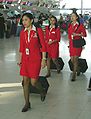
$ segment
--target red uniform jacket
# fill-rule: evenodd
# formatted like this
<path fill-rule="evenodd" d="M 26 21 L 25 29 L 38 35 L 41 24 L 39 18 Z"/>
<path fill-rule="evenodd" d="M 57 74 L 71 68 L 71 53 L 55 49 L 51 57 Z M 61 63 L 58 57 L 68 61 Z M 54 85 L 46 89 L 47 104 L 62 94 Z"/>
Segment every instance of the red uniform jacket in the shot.
<path fill-rule="evenodd" d="M 28 44 L 26 43 L 28 39 L 28 31 L 26 30 L 27 31 L 23 30 L 21 31 L 20 38 L 20 50 L 19 51 L 26 55 L 26 48 L 29 48 L 30 49 L 30 53 L 29 57 L 31 57 L 31 59 L 34 59 L 32 60 L 40 58 L 40 45 L 41 43 L 42 48 L 41 49 L 42 52 L 46 52 L 46 48 L 44 38 L 43 32 L 41 28 L 37 28 L 37 30 L 39 37 L 39 41 L 38 39 L 36 31 L 36 29 L 31 30 L 30 33 L 30 42 Z M 40 39 L 40 43 L 39 42 Z"/>
<path fill-rule="evenodd" d="M 55 28 L 51 28 L 53 29 L 51 31 L 50 29 L 47 25 L 46 30 L 46 41 L 47 51 L 50 57 L 53 58 L 57 58 L 59 54 L 59 44 L 61 35 L 60 30 L 60 28 L 59 27 Z M 57 40 L 59 42 L 56 42 L 50 45 L 48 43 L 51 38 L 52 42 L 53 40 Z"/>
<path fill-rule="evenodd" d="M 20 69 L 20 75 L 25 76 L 36 79 L 38 79 L 39 73 L 40 73 L 41 65 L 41 51 L 44 52 L 46 52 L 46 50 L 44 38 L 43 32 L 41 28 L 37 28 L 37 31 L 40 39 L 40 43 L 39 42 L 38 37 L 36 31 L 36 29 L 33 25 L 32 31 L 31 29 L 30 34 L 29 43 L 28 40 L 28 31 L 26 30 L 22 30 L 20 36 L 20 50 L 19 50 L 22 54 L 22 59 L 21 64 L 22 62 Z M 26 54 L 26 49 L 30 50 L 29 51 L 29 55 Z M 40 51 L 40 44 L 41 43 L 42 48 L 41 49 Z"/>
<path fill-rule="evenodd" d="M 73 39 L 80 39 L 80 36 L 74 36 L 72 40 L 72 35 L 73 33 L 78 33 L 79 34 L 83 33 L 83 36 L 86 37 L 86 31 L 84 27 L 83 24 L 80 24 L 80 25 L 78 23 L 77 24 L 75 24 L 75 26 L 72 25 L 71 23 L 68 28 L 68 38 L 69 38 L 69 52 L 70 52 L 70 56 L 80 56 L 81 55 L 82 48 L 75 48 L 73 47 L 73 42 L 72 41 Z M 80 26 L 78 27 L 78 25 Z M 78 29 L 77 29 L 78 28 Z M 77 29 L 77 30 L 76 29 Z"/>

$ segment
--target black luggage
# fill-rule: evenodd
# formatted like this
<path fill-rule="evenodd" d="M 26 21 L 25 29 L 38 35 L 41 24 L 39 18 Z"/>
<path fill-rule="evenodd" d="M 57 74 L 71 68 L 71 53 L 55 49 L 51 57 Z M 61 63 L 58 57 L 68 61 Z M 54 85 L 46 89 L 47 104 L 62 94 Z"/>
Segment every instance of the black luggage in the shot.
<path fill-rule="evenodd" d="M 91 79 L 90 77 L 88 88 L 88 89 L 86 90 L 91 91 Z"/>
<path fill-rule="evenodd" d="M 78 60 L 78 64 L 80 68 L 80 72 L 85 73 L 88 68 L 88 66 L 86 60 L 86 59 L 79 58 Z M 68 63 L 71 71 L 73 71 L 73 65 L 71 61 L 71 58 Z"/>
<path fill-rule="evenodd" d="M 49 84 L 46 77 L 42 76 L 39 76 L 39 80 L 37 81 L 41 81 L 40 82 L 46 92 L 47 93 L 49 86 Z M 35 87 L 30 84 L 30 93 L 33 93 L 40 94 L 39 90 Z M 22 87 L 24 85 L 22 80 Z"/>
<path fill-rule="evenodd" d="M 58 60 L 60 66 L 60 70 L 62 70 L 64 66 L 64 62 L 63 62 L 62 58 L 59 57 L 57 60 Z M 51 63 L 50 68 L 53 69 L 57 69 L 55 64 L 54 64 L 52 60 L 51 59 Z"/>

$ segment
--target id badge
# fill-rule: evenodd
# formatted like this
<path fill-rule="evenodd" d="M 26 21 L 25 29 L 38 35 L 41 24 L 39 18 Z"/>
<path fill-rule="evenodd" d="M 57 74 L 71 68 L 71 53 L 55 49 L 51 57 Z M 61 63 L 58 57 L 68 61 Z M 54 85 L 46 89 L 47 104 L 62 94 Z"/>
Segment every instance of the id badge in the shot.
<path fill-rule="evenodd" d="M 29 55 L 29 50 L 30 49 L 26 48 L 26 55 Z"/>
<path fill-rule="evenodd" d="M 51 40 L 53 39 L 49 39 L 49 42 L 53 41 Z"/>

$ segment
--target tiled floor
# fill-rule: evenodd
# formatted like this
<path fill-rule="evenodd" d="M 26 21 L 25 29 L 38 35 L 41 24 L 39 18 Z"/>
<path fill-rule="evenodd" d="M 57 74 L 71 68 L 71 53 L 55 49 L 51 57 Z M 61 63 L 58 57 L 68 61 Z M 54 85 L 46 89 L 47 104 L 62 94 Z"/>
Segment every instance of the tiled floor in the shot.
<path fill-rule="evenodd" d="M 86 73 L 82 74 L 78 77 L 76 82 L 71 82 L 70 80 L 71 76 L 71 72 L 69 69 L 68 62 L 69 58 L 68 43 L 67 36 L 62 35 L 62 39 L 60 43 L 60 55 L 63 59 L 65 63 L 65 64 L 64 68 L 60 74 L 58 74 L 54 71 L 52 71 L 52 76 L 48 80 L 50 84 L 50 86 L 45 102 L 42 103 L 40 100 L 40 96 L 38 95 L 33 94 L 31 95 L 32 109 L 25 113 L 22 113 L 21 110 L 23 106 L 24 101 L 22 89 L 21 84 L 21 78 L 19 75 L 19 68 L 17 65 L 18 55 L 19 39 L 13 37 L 9 39 L 0 39 L 0 119 L 49 119 L 91 119 L 91 92 L 88 92 L 87 89 L 88 84 L 90 76 L 91 76 L 91 46 L 91 31 L 87 31 L 88 33 L 88 37 L 86 38 L 87 44 L 82 54 L 82 58 L 86 58 L 88 63 L 88 67 L 89 67 Z M 46 74 L 46 68 L 41 71 L 42 76 Z"/>

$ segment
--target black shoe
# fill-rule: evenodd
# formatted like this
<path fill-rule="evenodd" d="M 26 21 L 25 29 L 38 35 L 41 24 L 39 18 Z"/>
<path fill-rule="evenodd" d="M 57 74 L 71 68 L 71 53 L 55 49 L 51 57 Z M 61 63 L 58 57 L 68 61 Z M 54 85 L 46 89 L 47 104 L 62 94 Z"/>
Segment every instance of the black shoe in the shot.
<path fill-rule="evenodd" d="M 29 102 L 29 105 L 25 105 L 22 110 L 22 112 L 27 112 L 31 107 Z"/>
<path fill-rule="evenodd" d="M 71 81 L 76 81 L 76 79 L 72 78 Z"/>

